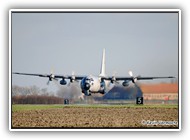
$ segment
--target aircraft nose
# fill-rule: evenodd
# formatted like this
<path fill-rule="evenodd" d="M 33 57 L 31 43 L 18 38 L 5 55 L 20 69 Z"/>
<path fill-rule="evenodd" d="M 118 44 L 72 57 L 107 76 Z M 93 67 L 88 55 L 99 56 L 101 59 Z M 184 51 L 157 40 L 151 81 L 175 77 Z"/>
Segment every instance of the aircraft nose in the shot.
<path fill-rule="evenodd" d="M 88 90 L 90 89 L 90 84 L 89 83 L 85 83 L 85 89 Z"/>

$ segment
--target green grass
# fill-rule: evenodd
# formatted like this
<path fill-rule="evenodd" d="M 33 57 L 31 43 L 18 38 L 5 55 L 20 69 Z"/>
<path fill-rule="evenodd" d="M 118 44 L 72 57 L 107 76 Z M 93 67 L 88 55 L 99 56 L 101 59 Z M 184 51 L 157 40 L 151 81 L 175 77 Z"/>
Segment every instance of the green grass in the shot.
<path fill-rule="evenodd" d="M 63 105 L 28 105 L 24 104 L 26 105 L 12 105 L 12 111 L 14 112 L 15 111 L 30 110 L 40 110 L 44 109 L 59 108 L 63 108 Z"/>
<path fill-rule="evenodd" d="M 12 105 L 12 110 L 13 112 L 17 111 L 32 110 L 40 110 L 45 109 L 62 108 L 66 107 L 69 108 L 75 108 L 79 107 L 96 108 L 178 108 L 178 105 L 138 105 L 134 104 L 120 105 L 114 105 L 100 104 L 90 105 L 92 104 L 86 105 L 73 105 L 69 104 L 71 105 Z"/>
<path fill-rule="evenodd" d="M 64 107 L 81 107 L 96 108 L 178 108 L 178 105 L 168 105 L 164 104 L 166 105 L 161 104 L 159 105 L 160 104 L 150 105 L 144 105 L 128 104 L 123 105 L 121 104 L 122 105 L 117 104 L 117 105 L 101 104 L 89 104 L 85 105 L 68 105 Z"/>

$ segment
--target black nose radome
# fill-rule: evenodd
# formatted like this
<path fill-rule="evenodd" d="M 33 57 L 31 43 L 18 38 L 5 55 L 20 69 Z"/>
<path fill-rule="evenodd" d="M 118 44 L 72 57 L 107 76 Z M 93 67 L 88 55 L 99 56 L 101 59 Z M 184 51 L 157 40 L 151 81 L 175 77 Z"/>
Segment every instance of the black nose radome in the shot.
<path fill-rule="evenodd" d="M 89 83 L 85 83 L 85 89 L 88 90 L 90 89 L 90 84 Z"/>

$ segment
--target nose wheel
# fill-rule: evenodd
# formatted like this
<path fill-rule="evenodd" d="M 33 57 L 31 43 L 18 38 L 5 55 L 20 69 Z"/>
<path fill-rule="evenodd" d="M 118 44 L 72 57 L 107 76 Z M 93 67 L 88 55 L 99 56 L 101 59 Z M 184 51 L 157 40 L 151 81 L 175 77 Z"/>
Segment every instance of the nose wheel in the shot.
<path fill-rule="evenodd" d="M 105 90 L 104 90 L 99 93 L 104 94 L 105 94 Z"/>
<path fill-rule="evenodd" d="M 82 92 L 87 96 L 90 96 L 92 94 L 88 91 L 90 90 L 86 90 Z"/>

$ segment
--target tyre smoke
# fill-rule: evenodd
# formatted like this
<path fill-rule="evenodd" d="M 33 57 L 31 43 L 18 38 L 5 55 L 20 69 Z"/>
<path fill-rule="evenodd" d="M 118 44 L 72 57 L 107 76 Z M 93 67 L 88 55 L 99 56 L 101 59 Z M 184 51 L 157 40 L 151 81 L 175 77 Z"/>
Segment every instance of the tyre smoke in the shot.
<path fill-rule="evenodd" d="M 71 99 L 75 100 L 82 99 L 82 100 L 84 99 L 84 95 L 81 91 L 81 89 L 78 82 L 74 81 L 72 84 L 71 82 L 66 85 L 60 85 L 60 83 L 58 81 L 54 80 L 52 81 L 57 85 L 58 89 L 56 93 L 57 96 L 65 99 Z"/>

